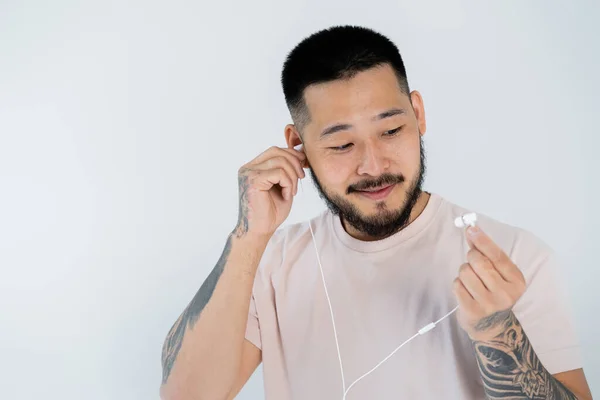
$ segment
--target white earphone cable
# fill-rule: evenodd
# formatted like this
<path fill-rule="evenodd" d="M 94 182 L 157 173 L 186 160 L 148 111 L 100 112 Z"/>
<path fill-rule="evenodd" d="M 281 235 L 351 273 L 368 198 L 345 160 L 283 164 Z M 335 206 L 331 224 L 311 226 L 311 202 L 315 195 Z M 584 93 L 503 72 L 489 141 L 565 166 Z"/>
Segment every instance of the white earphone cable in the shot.
<path fill-rule="evenodd" d="M 345 400 L 347 394 L 354 385 L 359 382 L 359 381 L 373 372 L 386 361 L 390 358 L 405 345 L 415 338 L 426 333 L 435 327 L 440 322 L 455 312 L 458 308 L 458 305 L 452 310 L 441 318 L 436 321 L 429 324 L 420 329 L 418 332 L 401 344 L 386 357 L 370 370 L 358 378 L 353 382 L 346 389 L 340 350 L 339 349 L 339 344 L 337 336 L 337 332 L 334 320 L 333 312 L 330 299 L 325 282 L 323 271 L 320 261 L 312 228 L 309 220 L 309 225 L 315 246 L 315 250 L 317 250 L 317 258 L 321 272 L 326 295 L 330 310 L 336 345 L 342 377 L 342 382 L 344 391 L 343 400 Z"/>
<path fill-rule="evenodd" d="M 320 269 L 321 276 L 325 292 L 329 307 L 332 323 L 334 334 L 337 351 L 339 361 L 341 376 L 343 389 L 346 390 L 345 382 L 345 378 L 343 368 L 337 333 L 333 311 L 329 295 L 325 281 L 324 273 L 321 264 L 319 253 L 316 244 L 316 242 L 310 221 L 308 223 L 311 233 L 313 243 L 315 248 L 317 259 Z"/>
<path fill-rule="evenodd" d="M 343 393 L 343 400 L 345 400 L 348 393 L 352 387 L 362 379 L 373 372 L 386 361 L 390 358 L 405 345 L 417 337 L 426 333 L 433 329 L 440 322 L 455 312 L 458 308 L 458 306 L 436 321 L 424 326 L 416 333 L 397 347 L 386 357 L 371 369 L 353 382 L 346 389 L 345 377 L 335 322 L 333 310 L 330 297 L 328 292 L 326 283 L 314 232 L 310 221 L 309 219 L 308 224 L 312 238 L 321 275 L 323 285 L 330 312 L 338 357 L 342 381 Z M 304 193 L 304 190 L 302 180 L 299 180 L 302 192 Z"/>

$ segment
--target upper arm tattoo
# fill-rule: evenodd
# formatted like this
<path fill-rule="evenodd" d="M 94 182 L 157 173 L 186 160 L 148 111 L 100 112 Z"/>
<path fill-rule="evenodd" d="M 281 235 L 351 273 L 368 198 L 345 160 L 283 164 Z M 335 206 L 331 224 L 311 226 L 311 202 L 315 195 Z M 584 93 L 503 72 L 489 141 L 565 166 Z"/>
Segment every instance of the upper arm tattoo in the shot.
<path fill-rule="evenodd" d="M 193 328 L 201 312 L 211 298 L 228 258 L 231 248 L 231 234 L 227 241 L 221 256 L 217 263 L 200 288 L 192 300 L 181 315 L 174 324 L 168 334 L 163 346 L 162 353 L 162 366 L 163 372 L 162 381 L 163 385 L 167 380 L 173 367 L 173 365 L 178 354 L 187 328 Z"/>
<path fill-rule="evenodd" d="M 533 349 L 530 342 L 515 315 L 510 312 L 504 315 L 505 320 L 502 322 L 506 328 L 502 333 L 492 340 L 483 342 L 474 342 L 475 353 L 483 381 L 486 394 L 489 399 L 576 399 L 572 392 L 567 389 L 564 385 L 553 377 L 543 366 Z"/>

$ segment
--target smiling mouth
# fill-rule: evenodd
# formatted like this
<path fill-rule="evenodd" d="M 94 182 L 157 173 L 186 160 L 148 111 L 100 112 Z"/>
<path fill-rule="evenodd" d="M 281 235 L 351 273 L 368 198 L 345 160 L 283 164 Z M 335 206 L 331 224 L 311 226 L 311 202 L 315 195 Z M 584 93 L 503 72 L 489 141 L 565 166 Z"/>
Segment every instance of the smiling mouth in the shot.
<path fill-rule="evenodd" d="M 388 196 L 391 192 L 395 186 L 395 184 L 390 184 L 392 185 L 383 186 L 375 188 L 371 188 L 363 190 L 358 190 L 357 193 L 372 200 L 381 200 Z"/>

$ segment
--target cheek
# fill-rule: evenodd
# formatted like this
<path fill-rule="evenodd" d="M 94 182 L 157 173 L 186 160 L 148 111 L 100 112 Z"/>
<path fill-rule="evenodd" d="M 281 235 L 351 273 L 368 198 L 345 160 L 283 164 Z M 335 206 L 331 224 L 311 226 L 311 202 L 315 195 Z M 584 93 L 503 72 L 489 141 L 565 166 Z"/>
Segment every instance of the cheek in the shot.
<path fill-rule="evenodd" d="M 420 157 L 418 153 L 414 154 L 406 155 L 400 160 L 399 169 L 404 174 L 406 179 L 413 180 L 411 179 L 416 179 L 419 173 L 420 165 Z"/>
<path fill-rule="evenodd" d="M 321 165 L 319 178 L 329 191 L 334 191 L 337 193 L 345 193 L 348 186 L 352 181 L 352 173 L 353 169 L 348 166 L 349 163 L 333 162 L 333 160 L 327 160 Z"/>
<path fill-rule="evenodd" d="M 411 179 L 419 174 L 420 160 L 420 143 L 418 135 L 414 135 L 410 140 L 405 142 L 398 146 L 393 150 L 391 158 L 394 165 L 390 169 L 400 171 L 404 174 L 406 178 Z"/>

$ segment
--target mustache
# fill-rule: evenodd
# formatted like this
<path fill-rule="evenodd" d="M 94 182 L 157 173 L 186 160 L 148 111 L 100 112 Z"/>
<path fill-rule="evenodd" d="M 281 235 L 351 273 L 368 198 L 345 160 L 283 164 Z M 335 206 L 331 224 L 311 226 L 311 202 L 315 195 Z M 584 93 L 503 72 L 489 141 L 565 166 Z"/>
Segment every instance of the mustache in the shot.
<path fill-rule="evenodd" d="M 402 183 L 406 180 L 403 175 L 384 174 L 376 179 L 372 180 L 364 180 L 351 185 L 347 188 L 346 195 L 354 192 L 382 186 L 387 186 L 389 185 Z"/>

